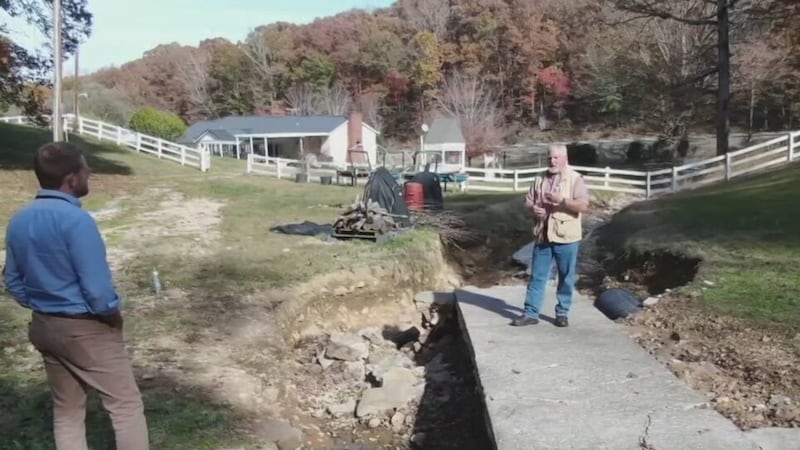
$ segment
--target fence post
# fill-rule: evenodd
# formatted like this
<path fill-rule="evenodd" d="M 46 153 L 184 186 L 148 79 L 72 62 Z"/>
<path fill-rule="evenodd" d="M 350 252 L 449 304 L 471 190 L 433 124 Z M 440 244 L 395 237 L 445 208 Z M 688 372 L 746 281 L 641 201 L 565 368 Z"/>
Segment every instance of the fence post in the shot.
<path fill-rule="evenodd" d="M 100 140 L 102 140 L 103 134 L 103 126 L 104 122 L 98 122 L 97 133 L 97 138 Z"/>
<path fill-rule="evenodd" d="M 211 161 L 211 157 L 210 153 L 206 150 L 205 150 L 200 154 L 201 166 L 201 171 L 204 172 L 210 170 Z M 185 152 L 185 147 L 184 149 L 184 154 Z"/>
<path fill-rule="evenodd" d="M 246 162 L 246 173 L 248 173 L 248 174 L 252 173 L 253 168 L 252 167 L 253 163 L 252 158 L 252 154 L 248 154 Z"/>
<path fill-rule="evenodd" d="M 788 132 L 788 151 L 787 160 L 788 162 L 792 162 L 793 160 L 794 144 L 794 137 L 792 132 Z"/>
<path fill-rule="evenodd" d="M 281 162 L 279 157 L 277 158 L 276 159 L 276 170 L 277 178 L 280 179 L 281 179 Z"/>
<path fill-rule="evenodd" d="M 186 147 L 182 146 L 181 147 L 181 166 L 185 165 L 186 157 Z M 201 159 L 201 171 L 204 166 L 204 162 L 203 162 L 205 151 L 201 149 L 201 155 L 200 153 Z"/>
<path fill-rule="evenodd" d="M 726 153 L 725 158 L 725 177 L 726 181 L 730 180 L 732 176 L 732 159 L 730 153 Z"/>
<path fill-rule="evenodd" d="M 649 170 L 646 174 L 646 198 L 650 198 L 651 194 L 651 173 Z"/>
<path fill-rule="evenodd" d="M 678 171 L 676 166 L 672 166 L 672 193 L 677 192 L 678 188 Z"/>
<path fill-rule="evenodd" d="M 137 132 L 136 135 L 136 150 L 137 152 L 141 152 L 142 147 L 141 136 L 142 138 L 141 133 Z"/>
<path fill-rule="evenodd" d="M 606 188 L 608 188 L 610 184 L 610 167 L 608 166 L 605 167 L 604 186 Z"/>
<path fill-rule="evenodd" d="M 163 140 L 159 139 L 157 141 L 157 155 L 160 160 L 162 157 L 162 141 Z"/>
<path fill-rule="evenodd" d="M 513 191 L 516 192 L 518 191 L 518 185 L 519 181 L 518 176 L 518 171 L 516 168 L 513 173 Z"/>
<path fill-rule="evenodd" d="M 119 145 L 121 144 L 122 136 L 122 132 L 120 127 L 117 127 L 116 130 L 116 144 Z"/>
<path fill-rule="evenodd" d="M 78 124 L 78 132 L 79 134 L 83 134 L 84 132 L 84 122 L 82 117 L 78 116 L 77 118 Z"/>

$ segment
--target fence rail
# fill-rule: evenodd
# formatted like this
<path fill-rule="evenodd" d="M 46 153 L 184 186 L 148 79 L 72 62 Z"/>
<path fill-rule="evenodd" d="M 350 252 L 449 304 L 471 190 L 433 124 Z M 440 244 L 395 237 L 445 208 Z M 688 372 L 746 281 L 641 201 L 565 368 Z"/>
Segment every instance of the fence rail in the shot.
<path fill-rule="evenodd" d="M 727 180 L 740 176 L 789 163 L 795 160 L 798 155 L 797 145 L 800 132 L 792 132 L 784 135 L 728 154 L 665 169 L 653 171 L 640 171 L 576 166 L 572 167 L 582 173 L 589 189 L 636 194 L 640 194 L 649 197 Z M 543 167 L 528 169 L 495 169 L 467 168 L 468 179 L 465 183 L 464 191 L 485 191 L 508 192 L 524 191 L 528 189 L 536 175 L 547 170 Z"/>
<path fill-rule="evenodd" d="M 79 116 L 76 128 L 73 115 L 69 115 L 65 117 L 65 130 L 75 132 L 81 135 L 94 137 L 102 141 L 111 141 L 118 145 L 127 147 L 139 153 L 143 153 L 186 166 L 195 167 L 206 173 L 210 168 L 211 163 L 210 152 L 186 146 L 134 131 L 108 123 Z M 24 116 L 12 116 L 10 117 L 0 117 L 0 122 L 23 125 L 31 125 L 30 120 Z"/>

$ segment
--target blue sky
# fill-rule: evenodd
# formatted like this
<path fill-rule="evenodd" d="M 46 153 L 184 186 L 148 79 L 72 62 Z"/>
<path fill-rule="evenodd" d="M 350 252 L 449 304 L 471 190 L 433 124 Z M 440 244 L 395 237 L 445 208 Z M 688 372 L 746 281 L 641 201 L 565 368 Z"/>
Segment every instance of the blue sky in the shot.
<path fill-rule="evenodd" d="M 91 37 L 81 46 L 80 55 L 81 73 L 93 71 L 105 66 L 121 64 L 140 57 L 142 53 L 162 43 L 176 42 L 186 45 L 196 45 L 205 38 L 222 37 L 235 41 L 243 39 L 249 31 L 257 26 L 279 21 L 302 23 L 354 8 L 369 9 L 391 5 L 392 0 L 140 0 L 88 0 L 89 8 L 94 16 L 94 24 Z M 40 45 L 44 38 L 33 29 L 18 21 L 9 21 L 12 38 L 29 48 Z M 64 66 L 65 75 L 72 74 L 74 61 L 69 59 Z M 0 24 L 8 19 L 3 13 L 0 17 Z"/>

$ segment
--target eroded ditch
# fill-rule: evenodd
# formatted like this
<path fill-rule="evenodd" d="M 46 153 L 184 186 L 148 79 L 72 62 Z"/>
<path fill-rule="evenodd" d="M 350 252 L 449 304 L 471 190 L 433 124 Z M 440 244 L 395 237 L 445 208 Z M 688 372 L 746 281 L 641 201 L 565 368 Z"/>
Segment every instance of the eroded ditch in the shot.
<path fill-rule="evenodd" d="M 727 417 L 744 430 L 766 427 L 800 427 L 800 373 L 796 369 L 800 361 L 800 342 L 783 331 L 755 325 L 744 320 L 721 314 L 701 303 L 700 298 L 706 290 L 713 288 L 715 282 L 698 278 L 703 262 L 701 258 L 683 252 L 671 246 L 643 251 L 628 248 L 624 250 L 614 246 L 616 230 L 610 230 L 610 236 L 602 228 L 598 234 L 603 244 L 595 247 L 589 256 L 596 270 L 587 286 L 596 294 L 610 288 L 621 288 L 630 292 L 645 304 L 641 311 L 619 321 L 627 326 L 631 337 L 679 378 L 707 397 L 708 405 Z"/>

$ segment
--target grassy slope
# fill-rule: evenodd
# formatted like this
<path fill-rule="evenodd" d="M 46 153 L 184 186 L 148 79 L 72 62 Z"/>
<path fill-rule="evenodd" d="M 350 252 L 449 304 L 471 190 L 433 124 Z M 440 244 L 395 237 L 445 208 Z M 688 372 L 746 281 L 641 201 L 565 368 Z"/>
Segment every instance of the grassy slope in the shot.
<path fill-rule="evenodd" d="M 181 193 L 188 198 L 205 198 L 224 202 L 219 249 L 199 258 L 174 257 L 150 247 L 135 248 L 135 259 L 116 275 L 123 298 L 147 296 L 150 269 L 157 264 L 166 285 L 183 289 L 192 300 L 189 306 L 175 305 L 150 314 L 131 311 L 131 301 L 126 303 L 130 341 L 151 333 L 174 332 L 175 326 L 191 326 L 213 330 L 215 317 L 202 309 L 204 303 L 216 303 L 277 287 L 295 284 L 329 271 L 370 264 L 379 260 L 404 258 L 424 250 L 434 235 L 419 232 L 384 247 L 356 241 L 340 245 L 321 245 L 313 240 L 270 233 L 272 225 L 306 221 L 330 222 L 362 189 L 298 184 L 265 177 L 243 177 L 244 163 L 214 159 L 211 174 L 141 155 L 110 145 L 73 137 L 87 152 L 92 172 L 91 193 L 83 204 L 91 211 L 110 205 L 114 196 L 123 211 L 119 216 L 98 222 L 108 237 L 109 247 L 132 245 L 123 234 L 108 231 L 130 225 L 138 214 L 158 208 L 158 199 L 153 199 L 152 188 L 164 188 Z M 38 356 L 28 345 L 26 333 L 29 315 L 2 292 L 0 301 L 0 448 L 52 448 L 49 396 Z M 154 448 L 210 448 L 245 445 L 237 428 L 242 422 L 236 412 L 180 379 L 160 380 L 159 390 L 143 390 Z M 0 123 L 0 186 L 5 200 L 0 204 L 0 229 L 3 233 L 9 216 L 31 198 L 37 186 L 31 167 L 33 151 L 50 138 L 46 131 Z M 96 400 L 91 403 L 87 427 L 94 448 L 109 448 L 112 436 L 109 422 Z M 182 237 L 164 238 L 157 246 L 167 247 Z"/>
<path fill-rule="evenodd" d="M 634 205 L 616 216 L 608 230 L 612 245 L 633 251 L 662 250 L 702 257 L 703 261 L 696 283 L 706 288 L 700 297 L 703 304 L 718 312 L 750 320 L 757 324 L 769 324 L 800 331 L 800 217 L 797 199 L 800 195 L 800 172 L 796 165 L 787 169 Z M 700 279 L 714 282 L 712 288 L 699 283 Z"/>

